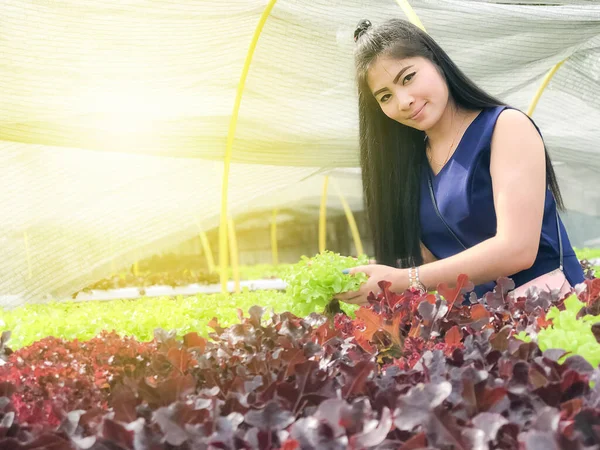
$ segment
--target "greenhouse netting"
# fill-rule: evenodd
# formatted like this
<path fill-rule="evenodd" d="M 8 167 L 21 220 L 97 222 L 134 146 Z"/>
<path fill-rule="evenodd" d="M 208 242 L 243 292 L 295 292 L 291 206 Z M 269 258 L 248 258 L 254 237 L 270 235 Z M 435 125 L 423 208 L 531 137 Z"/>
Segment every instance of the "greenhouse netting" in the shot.
<path fill-rule="evenodd" d="M 238 83 L 253 34 L 267 3 L 263 0 L 208 1 L 112 0 L 4 0 L 0 6 L 0 231 L 0 306 L 40 301 L 47 296 L 67 296 L 109 272 L 111 260 L 125 266 L 218 225 L 225 149 Z M 339 0 L 279 0 L 268 16 L 250 65 L 233 142 L 228 205 L 230 217 L 258 210 L 319 204 L 324 178 L 329 173 L 338 188 L 329 191 L 329 204 L 339 203 L 337 189 L 343 193 L 354 211 L 362 209 L 361 185 L 358 167 L 358 121 L 352 57 L 354 28 L 359 19 L 368 18 L 375 24 L 405 14 L 395 1 Z M 539 101 L 533 117 L 541 129 L 558 174 L 568 210 L 564 217 L 575 245 L 598 245 L 600 236 L 600 68 L 600 6 L 595 1 L 531 2 L 448 0 L 416 0 L 410 3 L 427 29 L 466 74 L 487 91 L 525 112 L 548 71 L 563 61 Z"/>

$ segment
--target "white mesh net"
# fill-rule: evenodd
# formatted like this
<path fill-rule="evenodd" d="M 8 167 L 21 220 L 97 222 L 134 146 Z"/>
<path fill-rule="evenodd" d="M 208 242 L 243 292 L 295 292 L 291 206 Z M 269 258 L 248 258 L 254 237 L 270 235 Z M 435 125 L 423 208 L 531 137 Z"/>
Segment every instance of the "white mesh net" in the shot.
<path fill-rule="evenodd" d="M 0 9 L 0 205 L 4 217 L 0 225 L 0 304 L 10 305 L 42 299 L 45 295 L 66 296 L 108 273 L 114 258 L 123 266 L 197 234 L 198 224 L 206 230 L 218 224 L 223 154 L 237 86 L 252 35 L 267 1 L 231 1 L 91 0 L 3 0 Z M 369 18 L 375 25 L 390 17 L 405 17 L 395 1 L 337 0 L 280 0 L 275 6 L 260 37 L 244 91 L 233 149 L 229 208 L 232 215 L 281 206 L 318 205 L 325 170 L 358 167 L 357 116 L 352 57 L 354 28 L 359 19 Z M 525 112 L 542 79 L 553 65 L 566 59 L 544 93 L 533 116 L 554 159 L 569 213 L 564 217 L 575 245 L 583 245 L 600 237 L 600 189 L 596 188 L 600 166 L 600 6 L 594 1 L 548 2 L 544 4 L 456 0 L 415 0 L 410 3 L 428 31 L 468 75 L 485 90 Z M 360 178 L 338 172 L 338 179 L 354 210 L 361 208 Z M 336 202 L 336 192 L 330 188 L 331 203 Z"/>

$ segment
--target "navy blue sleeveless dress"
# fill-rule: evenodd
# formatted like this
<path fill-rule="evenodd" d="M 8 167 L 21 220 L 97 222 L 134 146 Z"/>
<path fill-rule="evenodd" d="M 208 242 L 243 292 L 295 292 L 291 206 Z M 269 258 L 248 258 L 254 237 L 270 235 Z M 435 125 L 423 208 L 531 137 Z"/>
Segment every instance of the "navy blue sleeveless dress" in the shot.
<path fill-rule="evenodd" d="M 490 170 L 491 140 L 496 121 L 501 112 L 506 108 L 517 109 L 507 106 L 499 106 L 483 109 L 466 130 L 456 149 L 440 172 L 435 176 L 426 160 L 421 169 L 420 208 L 421 240 L 437 259 L 443 259 L 464 251 L 463 245 L 469 248 L 495 235 L 497 224 L 493 198 Z M 510 276 L 518 287 L 533 279 L 559 267 L 559 248 L 557 228 L 556 204 L 551 190 L 547 188 L 540 242 L 536 260 L 532 267 Z M 564 273 L 572 287 L 584 281 L 584 275 L 582 269 L 570 243 L 563 222 L 559 219 L 563 245 Z M 458 239 L 455 238 L 438 216 L 431 199 L 427 175 L 431 176 L 432 185 L 439 211 L 445 222 Z M 481 297 L 496 286 L 495 280 L 475 287 L 476 294 Z M 534 124 L 541 136 L 540 129 Z"/>

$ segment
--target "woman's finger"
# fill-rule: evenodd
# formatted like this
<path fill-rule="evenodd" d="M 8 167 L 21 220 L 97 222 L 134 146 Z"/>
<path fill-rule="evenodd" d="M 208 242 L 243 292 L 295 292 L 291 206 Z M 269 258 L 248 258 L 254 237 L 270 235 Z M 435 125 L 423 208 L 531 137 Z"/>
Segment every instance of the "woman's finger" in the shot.
<path fill-rule="evenodd" d="M 346 292 L 337 294 L 333 297 L 335 298 L 342 301 L 346 302 L 350 299 L 354 298 L 360 295 L 361 294 L 357 291 L 348 291 Z"/>
<path fill-rule="evenodd" d="M 368 303 L 367 298 L 372 289 L 369 288 L 364 285 L 357 291 L 350 291 L 340 294 L 339 294 L 334 297 L 346 303 L 357 304 L 364 304 Z"/>
<path fill-rule="evenodd" d="M 360 286 L 357 290 L 349 291 L 335 295 L 334 298 L 336 298 L 342 301 L 347 302 L 353 299 L 359 298 L 361 297 L 365 297 L 368 292 L 365 288 L 365 285 Z"/>
<path fill-rule="evenodd" d="M 364 298 L 365 298 L 363 294 L 356 295 L 356 293 L 351 293 L 355 295 L 349 296 L 347 296 L 343 299 L 339 299 L 345 303 L 350 304 L 359 304 L 364 303 Z"/>
<path fill-rule="evenodd" d="M 362 266 L 358 266 L 348 269 L 347 269 L 343 272 L 352 275 L 361 272 L 365 273 L 368 277 L 370 275 L 372 268 L 368 265 L 360 265 Z"/>

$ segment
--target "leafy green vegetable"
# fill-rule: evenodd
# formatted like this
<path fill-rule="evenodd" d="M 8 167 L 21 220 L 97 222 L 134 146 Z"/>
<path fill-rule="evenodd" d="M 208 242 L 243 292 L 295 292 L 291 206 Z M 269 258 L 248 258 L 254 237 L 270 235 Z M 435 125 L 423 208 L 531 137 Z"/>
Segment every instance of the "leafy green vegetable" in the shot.
<path fill-rule="evenodd" d="M 205 337 L 213 330 L 207 325 L 214 316 L 222 327 L 239 322 L 238 309 L 247 312 L 251 306 L 258 305 L 272 309 L 277 313 L 288 311 L 298 315 L 300 310 L 306 315 L 317 310 L 308 310 L 307 305 L 298 302 L 284 293 L 275 291 L 246 291 L 239 294 L 227 295 L 219 294 L 169 297 L 143 298 L 132 300 L 96 301 L 78 302 L 56 302 L 26 305 L 12 310 L 4 311 L 0 308 L 0 330 L 12 330 L 11 349 L 17 349 L 49 336 L 54 336 L 58 338 L 88 340 L 105 330 L 110 331 L 115 330 L 120 336 L 132 336 L 141 341 L 146 342 L 152 340 L 155 329 L 175 330 L 178 336 L 194 331 Z"/>
<path fill-rule="evenodd" d="M 600 320 L 597 316 L 586 315 L 578 319 L 577 314 L 586 305 L 579 301 L 575 294 L 565 300 L 565 311 L 560 311 L 555 307 L 550 308 L 545 319 L 552 319 L 552 325 L 539 331 L 537 338 L 538 344 L 541 350 L 544 351 L 550 348 L 557 348 L 580 355 L 588 361 L 592 366 L 597 367 L 600 362 L 600 345 L 597 341 L 591 329 L 592 325 Z"/>
<path fill-rule="evenodd" d="M 222 294 L 148 298 L 129 300 L 75 302 L 56 302 L 28 305 L 12 310 L 0 310 L 0 330 L 12 330 L 11 348 L 17 349 L 48 336 L 67 339 L 88 340 L 104 331 L 114 331 L 123 336 L 132 336 L 141 341 L 151 341 L 156 328 L 175 331 L 179 337 L 194 331 L 205 337 L 212 331 L 207 325 L 214 316 L 222 327 L 239 322 L 238 310 L 247 311 L 254 305 L 271 308 L 277 313 L 288 311 L 302 318 L 313 312 L 322 313 L 334 294 L 350 290 L 356 290 L 367 277 L 363 274 L 352 276 L 343 274 L 341 270 L 368 263 L 367 256 L 356 259 L 327 252 L 309 259 L 305 257 L 298 263 L 288 268 L 287 278 L 292 283 L 287 293 L 272 291 L 246 291 L 240 294 L 226 295 Z M 353 305 L 344 305 L 343 310 L 352 316 L 357 307 Z M 277 270 L 284 269 L 280 265 Z"/>
<path fill-rule="evenodd" d="M 579 260 L 588 259 L 586 260 L 595 259 L 600 259 L 600 248 L 575 248 L 574 250 Z"/>
<path fill-rule="evenodd" d="M 287 294 L 302 305 L 296 306 L 301 312 L 301 316 L 308 314 L 313 311 L 323 311 L 335 295 L 344 292 L 358 290 L 361 284 L 367 280 L 367 276 L 363 273 L 349 275 L 342 273 L 343 270 L 369 263 L 369 258 L 365 255 L 358 258 L 341 256 L 340 254 L 329 251 L 325 251 L 310 258 L 303 256 L 298 263 L 290 267 L 289 271 L 283 275 L 283 279 L 287 284 Z M 351 305 L 344 305 L 344 308 L 353 312 L 357 309 Z"/>
<path fill-rule="evenodd" d="M 585 260 L 586 261 L 600 260 L 600 248 L 574 248 L 577 258 L 581 261 Z M 597 277 L 600 276 L 600 265 L 591 265 L 592 274 Z"/>
<path fill-rule="evenodd" d="M 530 335 L 525 331 L 522 331 L 517 334 L 516 333 L 514 337 L 527 343 L 532 342 L 532 339 Z"/>

